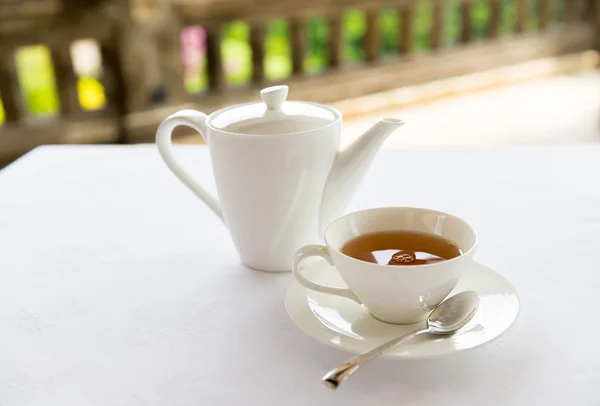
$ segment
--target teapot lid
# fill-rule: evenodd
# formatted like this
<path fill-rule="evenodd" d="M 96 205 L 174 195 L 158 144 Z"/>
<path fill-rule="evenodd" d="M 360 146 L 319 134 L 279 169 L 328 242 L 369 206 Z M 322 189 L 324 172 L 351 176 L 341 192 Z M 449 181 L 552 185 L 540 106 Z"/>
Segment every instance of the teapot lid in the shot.
<path fill-rule="evenodd" d="M 262 101 L 233 106 L 216 113 L 210 120 L 209 125 L 217 129 L 239 134 L 262 135 L 273 135 L 294 133 L 315 130 L 326 126 L 338 120 L 340 113 L 336 110 L 327 106 L 314 103 L 293 101 L 286 101 L 288 93 L 288 85 L 267 87 L 260 92 Z"/>

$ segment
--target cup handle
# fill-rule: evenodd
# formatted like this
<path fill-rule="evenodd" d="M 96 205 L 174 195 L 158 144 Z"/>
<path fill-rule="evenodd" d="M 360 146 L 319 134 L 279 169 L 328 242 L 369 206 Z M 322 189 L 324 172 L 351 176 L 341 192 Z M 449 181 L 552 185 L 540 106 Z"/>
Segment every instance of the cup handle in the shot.
<path fill-rule="evenodd" d="M 200 134 L 207 144 L 206 129 L 205 120 L 207 115 L 195 110 L 181 110 L 164 119 L 157 129 L 156 136 L 156 144 L 163 160 L 171 171 L 178 177 L 180 181 L 184 184 L 210 208 L 217 217 L 224 221 L 220 204 L 217 198 L 212 195 L 195 180 L 182 166 L 174 153 L 171 140 L 173 130 L 177 127 L 182 125 L 190 127 Z"/>
<path fill-rule="evenodd" d="M 327 247 L 322 245 L 308 245 L 299 249 L 295 254 L 293 258 L 292 267 L 293 276 L 300 284 L 309 289 L 315 291 L 339 296 L 347 298 L 352 300 L 359 304 L 363 304 L 354 293 L 349 288 L 340 288 L 322 285 L 316 283 L 311 281 L 302 275 L 298 268 L 301 262 L 308 257 L 318 256 L 327 260 L 330 265 L 335 266 L 332 258 Z"/>

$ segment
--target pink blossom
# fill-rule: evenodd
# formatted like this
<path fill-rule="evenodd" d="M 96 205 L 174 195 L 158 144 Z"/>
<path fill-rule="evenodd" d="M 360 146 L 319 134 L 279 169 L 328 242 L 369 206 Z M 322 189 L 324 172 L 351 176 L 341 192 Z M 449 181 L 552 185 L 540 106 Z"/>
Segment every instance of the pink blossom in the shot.
<path fill-rule="evenodd" d="M 186 76 L 197 74 L 202 72 L 204 59 L 206 55 L 205 43 L 206 41 L 206 33 L 202 26 L 193 26 L 183 29 L 180 35 L 181 47 L 181 58 L 185 68 Z"/>

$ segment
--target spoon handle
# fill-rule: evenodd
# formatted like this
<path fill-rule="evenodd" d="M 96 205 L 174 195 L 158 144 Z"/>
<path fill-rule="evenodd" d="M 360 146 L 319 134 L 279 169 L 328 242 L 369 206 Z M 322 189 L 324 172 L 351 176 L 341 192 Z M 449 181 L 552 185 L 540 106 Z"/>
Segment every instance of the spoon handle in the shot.
<path fill-rule="evenodd" d="M 393 348 L 400 343 L 406 340 L 411 339 L 421 334 L 428 333 L 430 328 L 426 328 L 421 330 L 398 337 L 391 340 L 365 353 L 356 356 L 340 366 L 328 372 L 322 379 L 325 384 L 332 389 L 336 389 L 342 382 L 352 374 L 363 364 L 383 354 Z"/>

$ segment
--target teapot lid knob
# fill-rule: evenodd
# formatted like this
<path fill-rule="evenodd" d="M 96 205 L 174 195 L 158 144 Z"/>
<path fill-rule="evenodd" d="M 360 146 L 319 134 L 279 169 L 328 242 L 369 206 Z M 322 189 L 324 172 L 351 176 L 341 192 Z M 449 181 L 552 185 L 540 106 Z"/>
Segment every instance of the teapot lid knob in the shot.
<path fill-rule="evenodd" d="M 285 101 L 287 97 L 289 89 L 287 85 L 278 85 L 262 89 L 260 93 L 262 100 L 266 105 L 268 109 L 273 110 L 280 110 L 282 105 Z"/>

